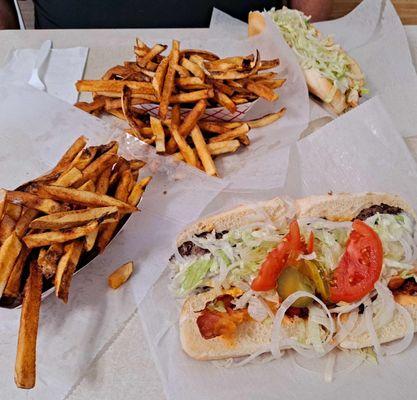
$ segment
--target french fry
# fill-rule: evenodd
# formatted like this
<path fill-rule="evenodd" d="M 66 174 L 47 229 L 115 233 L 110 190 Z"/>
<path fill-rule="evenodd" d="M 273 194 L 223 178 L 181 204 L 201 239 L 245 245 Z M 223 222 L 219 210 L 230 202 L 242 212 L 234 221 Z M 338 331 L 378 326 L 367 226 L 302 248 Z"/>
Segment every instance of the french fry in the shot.
<path fill-rule="evenodd" d="M 148 185 L 152 178 L 151 177 L 147 177 L 136 183 L 131 190 L 131 191 L 127 200 L 128 204 L 132 205 L 133 206 L 137 206 L 140 200 L 147 185 Z"/>
<path fill-rule="evenodd" d="M 65 201 L 81 205 L 88 206 L 102 207 L 109 206 L 114 206 L 118 207 L 119 211 L 123 213 L 129 213 L 137 211 L 137 209 L 127 204 L 112 197 L 91 192 L 78 190 L 71 188 L 66 188 L 51 186 L 44 186 L 41 188 L 51 196 L 51 197 L 61 201 Z"/>
<path fill-rule="evenodd" d="M 152 85 L 155 91 L 156 96 L 159 100 L 161 99 L 162 91 L 168 67 L 169 62 L 169 58 L 168 57 L 163 59 L 157 68 L 155 72 L 155 74 L 152 80 Z M 178 65 L 173 67 L 178 67 Z"/>
<path fill-rule="evenodd" d="M 177 127 L 173 126 L 171 130 L 171 133 L 173 138 L 177 144 L 180 151 L 185 161 L 189 164 L 193 166 L 197 166 L 197 158 L 192 148 L 188 145 L 183 136 L 179 134 Z"/>
<path fill-rule="evenodd" d="M 202 68 L 198 65 L 194 63 L 188 59 L 187 58 L 183 58 L 181 61 L 181 66 L 185 68 L 187 70 L 192 74 L 202 80 L 206 79 L 205 78 L 205 74 Z"/>
<path fill-rule="evenodd" d="M 58 263 L 60 259 L 64 252 L 64 245 L 61 243 L 53 243 L 47 249 L 43 248 L 40 251 L 38 259 L 38 264 L 42 270 L 42 274 L 48 279 L 55 275 Z"/>
<path fill-rule="evenodd" d="M 0 221 L 2 220 L 6 206 L 6 200 L 5 202 L 6 196 L 6 190 L 0 188 Z"/>
<path fill-rule="evenodd" d="M 185 68 L 181 65 L 177 65 L 176 67 L 175 65 L 175 69 L 179 76 L 182 78 L 190 77 L 190 72 Z"/>
<path fill-rule="evenodd" d="M 175 80 L 175 84 L 181 89 L 190 90 L 195 90 L 208 88 L 211 86 L 207 84 L 200 78 L 198 77 L 180 77 Z"/>
<path fill-rule="evenodd" d="M 21 279 L 23 270 L 26 262 L 30 253 L 30 251 L 26 246 L 22 246 L 20 253 L 16 260 L 11 273 L 7 281 L 7 283 L 3 293 L 4 296 L 10 298 L 17 298 L 20 294 Z"/>
<path fill-rule="evenodd" d="M 78 189 L 84 191 L 95 192 L 95 185 L 93 181 L 91 180 L 89 180 L 83 184 L 82 185 L 78 187 Z"/>
<path fill-rule="evenodd" d="M 6 214 L 0 223 L 0 244 L 5 242 L 7 238 L 11 235 L 14 230 L 16 225 L 16 221 Z"/>
<path fill-rule="evenodd" d="M 76 182 L 82 179 L 83 175 L 81 171 L 77 168 L 73 167 L 65 173 L 60 176 L 54 183 L 54 185 L 59 186 L 67 187 L 71 186 Z"/>
<path fill-rule="evenodd" d="M 213 97 L 214 96 L 214 92 L 210 87 L 209 89 L 205 89 L 193 91 L 192 92 L 182 93 L 176 94 L 171 96 L 170 101 L 171 104 L 182 103 L 193 103 L 198 101 L 202 99 L 208 99 Z"/>
<path fill-rule="evenodd" d="M 20 216 L 22 211 L 22 206 L 10 203 L 9 203 L 6 205 L 5 214 L 7 215 L 13 219 L 15 221 L 17 221 L 18 220 Z"/>
<path fill-rule="evenodd" d="M 85 237 L 84 246 L 84 250 L 87 252 L 91 251 L 93 249 L 97 239 L 99 231 L 99 226 L 96 230 L 89 234 Z"/>
<path fill-rule="evenodd" d="M 218 136 L 211 138 L 209 142 L 212 143 L 235 139 L 246 135 L 250 128 L 249 127 L 245 122 L 244 124 L 243 124 L 239 127 L 231 130 Z"/>
<path fill-rule="evenodd" d="M 81 92 L 117 92 L 120 94 L 125 86 L 126 86 L 133 90 L 136 90 L 137 93 L 148 94 L 153 94 L 153 88 L 151 83 L 147 82 L 126 81 L 106 80 L 84 80 L 76 82 L 76 86 L 77 90 Z"/>
<path fill-rule="evenodd" d="M 69 167 L 69 169 L 71 168 L 75 168 L 79 170 L 79 171 L 83 171 L 93 160 L 95 157 L 97 153 L 97 147 L 89 147 L 87 148 L 82 150 L 74 159 L 71 163 Z"/>
<path fill-rule="evenodd" d="M 210 61 L 214 61 L 219 59 L 219 56 L 212 52 L 206 50 L 198 49 L 186 49 L 181 51 L 181 56 L 184 57 L 189 57 L 193 55 L 197 55 L 206 60 Z"/>
<path fill-rule="evenodd" d="M 246 86 L 247 89 L 252 92 L 256 94 L 256 95 L 269 101 L 274 101 L 278 99 L 279 98 L 278 94 L 268 87 L 260 83 L 256 82 L 249 82 Z"/>
<path fill-rule="evenodd" d="M 20 205 L 43 212 L 47 214 L 52 214 L 58 212 L 65 211 L 67 207 L 53 200 L 41 198 L 34 194 L 24 192 L 16 191 L 8 191 L 6 195 L 7 201 L 11 203 Z"/>
<path fill-rule="evenodd" d="M 146 164 L 146 163 L 140 160 L 130 160 L 129 162 L 129 166 L 132 172 L 137 171 L 144 167 Z"/>
<path fill-rule="evenodd" d="M 208 121 L 199 121 L 198 124 L 201 129 L 205 131 L 214 133 L 218 133 L 220 134 L 225 133 L 231 129 L 233 129 L 241 126 L 244 123 L 238 122 L 234 122 L 226 124 L 224 123 L 219 123 Z"/>
<path fill-rule="evenodd" d="M 117 207 L 111 207 L 91 208 L 60 213 L 43 216 L 33 220 L 30 224 L 31 229 L 52 230 L 56 230 L 67 229 L 87 224 L 89 222 L 96 220 L 100 221 L 102 220 L 116 217 L 118 213 Z"/>
<path fill-rule="evenodd" d="M 31 223 L 37 216 L 39 214 L 37 210 L 31 209 L 25 209 L 16 224 L 15 229 L 16 235 L 20 238 L 22 238 L 26 233 Z"/>
<path fill-rule="evenodd" d="M 108 284 L 110 288 L 115 289 L 119 288 L 122 285 L 129 279 L 133 271 L 133 262 L 131 261 L 129 262 L 124 264 L 115 270 L 108 278 Z"/>
<path fill-rule="evenodd" d="M 74 106 L 86 112 L 91 113 L 103 109 L 105 104 L 105 98 L 101 96 L 97 96 L 93 101 L 89 103 L 85 102 L 78 102 L 74 104 Z"/>
<path fill-rule="evenodd" d="M 20 322 L 15 369 L 15 384 L 20 388 L 29 389 L 34 387 L 36 382 L 36 347 L 40 307 L 41 303 L 42 283 L 42 274 L 35 261 L 30 264 L 30 274 L 25 286 Z"/>
<path fill-rule="evenodd" d="M 96 188 L 96 193 L 101 194 L 106 194 L 108 190 L 110 182 L 111 171 L 110 167 L 109 169 L 104 170 L 99 177 L 97 181 Z"/>
<path fill-rule="evenodd" d="M 83 248 L 83 242 L 80 240 L 76 240 L 65 246 L 65 251 L 58 264 L 55 276 L 55 292 L 57 297 L 61 299 L 65 304 L 68 301 L 69 289 L 73 275 L 80 258 Z"/>
<path fill-rule="evenodd" d="M 199 157 L 207 174 L 213 176 L 217 176 L 217 171 L 213 160 L 208 149 L 203 136 L 198 126 L 196 124 L 191 133 L 191 137 L 193 141 Z"/>
<path fill-rule="evenodd" d="M 214 100 L 227 109 L 230 113 L 234 114 L 236 111 L 236 105 L 231 98 L 221 91 L 215 90 L 214 93 Z"/>
<path fill-rule="evenodd" d="M 145 67 L 149 62 L 153 60 L 154 57 L 166 50 L 167 46 L 166 45 L 156 44 L 150 49 L 148 53 L 137 61 L 137 62 L 141 67 Z"/>
<path fill-rule="evenodd" d="M 52 245 L 50 244 L 55 243 L 62 243 L 77 239 L 85 236 L 94 231 L 98 226 L 98 221 L 93 221 L 84 226 L 80 226 L 64 231 L 54 231 L 39 233 L 34 233 L 26 235 L 23 239 L 23 241 L 28 248 L 33 248 Z"/>
<path fill-rule="evenodd" d="M 2 296 L 8 280 L 22 247 L 22 245 L 19 239 L 15 233 L 12 233 L 5 241 L 0 248 L 0 299 Z"/>
<path fill-rule="evenodd" d="M 227 153 L 232 153 L 236 151 L 240 146 L 240 142 L 237 140 L 230 140 L 228 141 L 224 141 L 215 143 L 211 143 L 207 144 L 207 147 L 209 151 L 212 156 L 215 156 Z"/>
<path fill-rule="evenodd" d="M 195 105 L 191 111 L 187 114 L 183 122 L 179 128 L 178 130 L 180 135 L 184 136 L 184 137 L 188 135 L 193 129 L 196 125 L 198 121 L 202 116 L 204 113 L 206 109 L 206 104 L 205 100 L 199 100 Z"/>
<path fill-rule="evenodd" d="M 282 108 L 281 110 L 275 113 L 269 114 L 261 118 L 255 120 L 249 121 L 246 122 L 251 129 L 254 128 L 258 128 L 266 126 L 276 121 L 282 117 L 285 113 L 286 112 L 286 108 Z"/>
<path fill-rule="evenodd" d="M 82 172 L 82 178 L 76 184 L 81 184 L 86 182 L 89 180 L 94 180 L 98 178 L 98 177 L 104 170 L 109 168 L 117 162 L 118 158 L 117 154 L 109 153 L 105 153 L 99 157 L 86 167 Z"/>
<path fill-rule="evenodd" d="M 176 65 L 178 65 L 179 57 L 179 41 L 173 40 L 172 44 L 172 48 L 171 52 L 169 56 L 169 62 L 167 72 L 165 78 L 162 92 L 160 102 L 159 111 L 159 115 L 161 119 L 165 119 L 167 116 L 170 99 L 174 86 L 174 82 L 176 70 L 175 69 Z"/>
<path fill-rule="evenodd" d="M 161 153 L 165 152 L 165 134 L 164 129 L 160 120 L 156 118 L 151 116 L 150 118 L 150 122 L 153 133 L 156 137 L 155 141 L 155 145 L 157 153 Z"/>

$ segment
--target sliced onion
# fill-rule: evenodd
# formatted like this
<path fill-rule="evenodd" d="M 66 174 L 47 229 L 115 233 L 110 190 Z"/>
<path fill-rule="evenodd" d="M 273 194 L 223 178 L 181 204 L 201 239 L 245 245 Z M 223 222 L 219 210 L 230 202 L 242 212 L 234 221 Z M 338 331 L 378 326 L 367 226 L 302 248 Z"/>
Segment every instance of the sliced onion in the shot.
<path fill-rule="evenodd" d="M 396 308 L 399 313 L 404 317 L 406 324 L 407 328 L 405 336 L 401 339 L 393 343 L 388 345 L 384 345 L 384 350 L 386 355 L 392 355 L 400 353 L 409 347 L 413 339 L 415 327 L 414 326 L 414 322 L 410 314 L 407 309 L 400 305 L 401 304 L 396 303 Z"/>
<path fill-rule="evenodd" d="M 304 254 L 306 255 L 300 254 L 300 257 L 299 255 L 298 260 L 302 259 L 307 260 L 313 260 L 317 258 L 317 256 L 315 252 L 314 251 L 308 254 Z"/>
<path fill-rule="evenodd" d="M 372 304 L 366 307 L 364 313 L 364 318 L 366 325 L 367 330 L 370 337 L 371 343 L 374 348 L 378 361 L 383 355 L 383 353 L 381 347 L 375 328 L 373 324 L 373 308 Z"/>
<path fill-rule="evenodd" d="M 333 378 L 334 370 L 336 359 L 336 353 L 332 352 L 333 353 L 328 354 L 325 366 L 324 376 L 324 380 L 327 384 L 328 383 L 332 382 Z"/>
<path fill-rule="evenodd" d="M 316 229 L 318 229 L 322 228 L 331 230 L 336 229 L 340 229 L 344 228 L 347 229 L 351 229 L 352 225 L 352 222 L 348 221 L 342 221 L 344 222 L 336 221 L 330 221 L 322 218 L 314 217 L 304 217 L 299 219 L 299 224 L 304 226 L 307 225 Z"/>
<path fill-rule="evenodd" d="M 325 343 L 329 341 L 333 335 L 335 330 L 334 327 L 334 322 L 328 309 L 324 303 L 317 296 L 305 291 L 297 291 L 286 298 L 280 306 L 275 316 L 271 334 L 271 352 L 276 358 L 280 358 L 282 356 L 281 347 L 281 332 L 282 322 L 286 312 L 297 299 L 304 297 L 309 297 L 316 301 L 326 312 L 330 322 L 330 329 Z M 294 340 L 287 339 L 287 344 L 298 352 L 303 353 L 303 355 L 313 357 L 321 356 L 310 349 L 304 352 L 303 346 Z"/>
<path fill-rule="evenodd" d="M 373 320 L 373 324 L 376 330 L 392 321 L 394 315 L 395 307 L 395 301 L 391 291 L 385 285 L 378 281 L 375 285 L 378 295 L 377 299 L 373 305 L 373 310 L 376 314 Z M 380 304 L 376 304 L 377 301 Z"/>
<path fill-rule="evenodd" d="M 267 311 L 270 311 L 268 306 L 264 303 L 256 296 L 251 296 L 248 302 L 248 314 L 249 314 L 251 318 L 258 322 L 262 322 L 271 314 Z"/>

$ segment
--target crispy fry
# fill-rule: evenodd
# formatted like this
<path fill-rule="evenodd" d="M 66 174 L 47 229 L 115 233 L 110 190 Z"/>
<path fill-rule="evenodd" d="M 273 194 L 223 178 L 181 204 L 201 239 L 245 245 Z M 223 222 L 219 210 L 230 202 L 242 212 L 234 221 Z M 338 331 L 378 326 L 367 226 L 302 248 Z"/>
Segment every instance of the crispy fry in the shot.
<path fill-rule="evenodd" d="M 24 242 L 28 248 L 33 248 L 37 247 L 48 246 L 54 243 L 62 243 L 77 239 L 85 236 L 94 231 L 98 226 L 98 221 L 92 221 L 86 225 L 77 227 L 63 231 L 52 231 L 40 233 L 34 233 L 26 235 L 23 239 Z"/>
<path fill-rule="evenodd" d="M 40 217 L 34 220 L 30 224 L 31 229 L 53 230 L 58 230 L 72 228 L 77 226 L 81 226 L 91 221 L 96 220 L 100 221 L 117 216 L 118 212 L 117 207 L 102 207 L 85 209 L 53 214 Z"/>
<path fill-rule="evenodd" d="M 18 220 L 20 216 L 22 211 L 22 206 L 10 203 L 9 203 L 6 205 L 5 214 L 7 215 L 16 221 Z"/>
<path fill-rule="evenodd" d="M 24 192 L 16 191 L 8 191 L 6 197 L 7 201 L 16 204 L 22 205 L 28 208 L 35 209 L 45 213 L 50 214 L 67 210 L 66 207 L 53 200 L 41 198 L 34 194 Z"/>
<path fill-rule="evenodd" d="M 277 67 L 280 63 L 279 59 L 277 58 L 278 59 L 266 60 L 262 60 L 261 63 L 259 70 L 263 70 L 270 69 Z"/>
<path fill-rule="evenodd" d="M 279 98 L 278 94 L 268 87 L 260 83 L 256 82 L 249 82 L 246 86 L 246 88 L 250 91 L 254 93 L 258 96 L 263 98 L 269 101 L 274 101 L 278 99 Z"/>
<path fill-rule="evenodd" d="M 93 180 L 97 179 L 100 174 L 105 170 L 109 168 L 117 162 L 118 158 L 117 154 L 109 153 L 105 153 L 99 157 L 86 167 L 82 172 L 82 178 L 76 182 L 78 185 L 86 182 L 89 180 Z"/>
<path fill-rule="evenodd" d="M 43 248 L 40 251 L 38 259 L 38 264 L 41 268 L 43 275 L 48 279 L 55 275 L 58 263 L 60 259 L 64 252 L 64 245 L 61 243 L 53 243 L 47 249 Z"/>
<path fill-rule="evenodd" d="M 29 389 L 35 387 L 36 377 L 36 347 L 40 307 L 41 303 L 42 283 L 42 274 L 35 261 L 30 264 L 30 274 L 25 286 L 20 322 L 15 369 L 15 384 L 20 388 Z"/>
<path fill-rule="evenodd" d="M 95 157 L 97 153 L 97 147 L 89 147 L 87 148 L 82 150 L 74 159 L 70 165 L 69 168 L 75 168 L 79 170 L 79 171 L 83 171 L 93 160 Z"/>
<path fill-rule="evenodd" d="M 217 90 L 227 95 L 227 96 L 231 96 L 234 94 L 235 90 L 231 87 L 221 81 L 215 80 L 211 80 L 210 83 L 212 83 Z"/>
<path fill-rule="evenodd" d="M 227 141 L 219 142 L 215 143 L 211 143 L 207 144 L 208 149 L 211 155 L 215 156 L 227 153 L 232 153 L 236 151 L 240 146 L 240 144 L 238 140 L 231 140 Z"/>
<path fill-rule="evenodd" d="M 0 221 L 2 220 L 6 206 L 6 200 L 5 202 L 6 194 L 6 190 L 0 188 Z"/>
<path fill-rule="evenodd" d="M 196 125 L 198 120 L 199 120 L 204 113 L 206 108 L 206 104 L 205 100 L 199 100 L 195 105 L 191 111 L 187 114 L 182 124 L 179 128 L 179 134 L 185 137 L 189 134 Z"/>
<path fill-rule="evenodd" d="M 140 58 L 137 62 L 139 66 L 144 67 L 151 61 L 152 61 L 154 57 L 166 50 L 167 46 L 166 45 L 156 44 L 149 51 L 144 57 Z"/>
<path fill-rule="evenodd" d="M 191 103 L 196 102 L 202 99 L 206 99 L 211 98 L 214 96 L 214 91 L 210 88 L 208 89 L 204 89 L 190 92 L 186 93 L 181 93 L 174 95 L 171 96 L 170 101 L 171 104 L 180 103 Z"/>
<path fill-rule="evenodd" d="M 198 77 L 188 77 L 180 78 L 182 77 L 175 79 L 175 83 L 180 89 L 191 90 L 195 90 L 208 88 L 211 86 L 205 83 Z"/>
<path fill-rule="evenodd" d="M 129 162 L 129 166 L 132 172 L 133 171 L 137 171 L 144 167 L 146 164 L 146 163 L 140 160 L 130 160 Z"/>
<path fill-rule="evenodd" d="M 37 217 L 38 213 L 38 211 L 33 209 L 25 209 L 16 224 L 15 229 L 16 235 L 20 238 L 22 238 L 26 233 L 32 221 Z"/>
<path fill-rule="evenodd" d="M 180 151 L 185 161 L 189 164 L 193 166 L 197 166 L 197 158 L 191 147 L 189 146 L 185 140 L 182 135 L 179 134 L 177 127 L 173 126 L 171 130 L 172 136 L 177 144 Z"/>
<path fill-rule="evenodd" d="M 56 199 L 86 206 L 93 206 L 97 207 L 114 206 L 118 207 L 120 211 L 124 213 L 128 213 L 137 211 L 137 209 L 125 203 L 106 195 L 102 195 L 86 191 L 81 191 L 76 189 L 70 188 L 65 188 L 50 186 L 43 186 L 43 190 L 47 192 L 51 197 Z"/>
<path fill-rule="evenodd" d="M 188 57 L 194 55 L 198 55 L 202 58 L 209 61 L 214 61 L 219 59 L 219 55 L 218 57 L 215 53 L 205 50 L 197 49 L 186 49 L 181 51 L 181 57 Z"/>
<path fill-rule="evenodd" d="M 83 175 L 81 171 L 78 168 L 74 167 L 69 170 L 60 176 L 54 183 L 54 185 L 59 186 L 67 187 L 71 186 L 76 182 L 82 179 Z"/>
<path fill-rule="evenodd" d="M 203 136 L 198 126 L 195 125 L 191 133 L 191 137 L 193 141 L 199 157 L 207 174 L 213 176 L 217 176 L 217 171 L 214 163 L 206 144 Z"/>
<path fill-rule="evenodd" d="M 3 293 L 5 297 L 13 298 L 17 298 L 20 294 L 21 280 L 23 269 L 30 253 L 30 251 L 27 247 L 23 245 L 19 254 L 18 258 L 17 258 L 12 271 L 10 275 Z"/>
<path fill-rule="evenodd" d="M 68 301 L 69 289 L 71 283 L 72 277 L 78 264 L 83 248 L 83 240 L 76 240 L 65 246 L 65 251 L 58 264 L 55 276 L 55 292 L 57 297 L 61 299 L 65 304 Z"/>
<path fill-rule="evenodd" d="M 181 66 L 183 67 L 190 72 L 195 76 L 203 80 L 205 79 L 205 74 L 202 68 L 198 65 L 194 63 L 188 59 L 187 58 L 183 58 L 181 61 Z"/>
<path fill-rule="evenodd" d="M 130 277 L 133 271 L 133 262 L 131 261 L 129 262 L 124 264 L 114 271 L 108 278 L 108 284 L 112 289 L 116 289 L 118 288 L 126 282 Z"/>
<path fill-rule="evenodd" d="M 151 181 L 152 177 L 149 176 L 136 183 L 131 190 L 131 191 L 127 200 L 128 204 L 132 205 L 133 206 L 137 206 L 141 198 L 146 187 L 149 183 Z"/>
<path fill-rule="evenodd" d="M 177 65 L 176 67 L 175 65 L 175 69 L 179 76 L 182 78 L 190 77 L 190 72 L 185 68 L 181 65 Z"/>
<path fill-rule="evenodd" d="M 169 56 L 169 63 L 167 72 L 165 78 L 162 92 L 160 102 L 159 112 L 159 116 L 163 119 L 167 118 L 168 107 L 170 100 L 171 95 L 173 91 L 174 86 L 175 72 L 176 74 L 175 66 L 178 65 L 179 57 L 179 41 L 173 40 L 172 44 L 172 48 L 171 52 Z"/>
<path fill-rule="evenodd" d="M 221 92 L 215 89 L 214 94 L 214 99 L 221 105 L 227 109 L 230 113 L 234 114 L 236 111 L 236 105 L 231 98 L 226 95 L 226 94 Z"/>
<path fill-rule="evenodd" d="M 89 103 L 87 102 L 78 102 L 74 104 L 74 106 L 86 112 L 90 113 L 104 109 L 105 102 L 105 98 L 101 96 L 97 96 L 93 101 Z"/>
<path fill-rule="evenodd" d="M 110 182 L 111 171 L 110 167 L 109 169 L 104 170 L 99 177 L 97 181 L 96 188 L 96 192 L 99 194 L 106 194 L 108 190 Z"/>
<path fill-rule="evenodd" d="M 5 242 L 7 238 L 11 235 L 14 230 L 16 225 L 16 221 L 6 214 L 0 223 L 0 244 Z"/>
<path fill-rule="evenodd" d="M 245 136 L 250 129 L 248 125 L 245 123 L 239 127 L 231 130 L 218 136 L 211 138 L 209 142 L 212 143 L 235 139 L 240 137 L 241 136 Z"/>
<path fill-rule="evenodd" d="M 122 110 L 124 115 L 130 126 L 135 132 L 137 137 L 141 138 L 141 133 L 140 129 L 144 124 L 139 120 L 135 118 L 134 117 L 131 107 L 131 103 L 132 93 L 130 88 L 126 86 L 125 86 L 122 91 Z"/>
<path fill-rule="evenodd" d="M 165 152 L 165 134 L 164 129 L 160 120 L 156 118 L 151 116 L 150 118 L 150 122 L 153 133 L 156 137 L 155 141 L 155 145 L 157 153 L 161 153 Z"/>
<path fill-rule="evenodd" d="M 234 122 L 226 124 L 224 123 L 220 123 L 208 121 L 199 121 L 198 124 L 201 129 L 208 132 L 217 133 L 221 134 L 226 132 L 230 130 L 241 126 L 244 123 L 238 122 Z"/>
<path fill-rule="evenodd" d="M 78 189 L 84 191 L 95 192 L 95 185 L 93 181 L 91 180 L 89 180 L 83 184 L 82 185 L 78 187 Z"/>
<path fill-rule="evenodd" d="M 156 69 L 155 74 L 152 80 L 152 85 L 155 91 L 156 96 L 160 101 L 161 97 L 163 88 L 166 74 L 167 72 L 169 62 L 169 58 L 168 57 L 163 59 Z"/>
<path fill-rule="evenodd" d="M 251 129 L 254 128 L 258 128 L 269 125 L 270 124 L 276 121 L 282 117 L 285 113 L 286 112 L 286 108 L 282 108 L 281 110 L 275 113 L 269 114 L 261 118 L 255 120 L 249 121 L 246 122 Z"/>
<path fill-rule="evenodd" d="M 261 65 L 260 55 L 258 50 L 256 50 L 256 56 L 251 64 L 253 64 L 250 69 L 241 72 L 236 70 L 230 70 L 218 72 L 210 72 L 206 70 L 207 73 L 212 79 L 229 80 L 243 79 L 255 74 L 260 69 Z"/>
<path fill-rule="evenodd" d="M 22 245 L 17 235 L 13 232 L 5 241 L 0 248 L 0 298 L 1 298 L 14 265 L 21 250 Z"/>
<path fill-rule="evenodd" d="M 148 94 L 153 94 L 153 88 L 151 83 L 147 82 L 141 82 L 122 80 L 124 81 L 108 80 L 83 80 L 76 83 L 76 87 L 79 92 L 119 92 L 119 96 L 124 86 L 126 86 L 133 90 L 137 90 L 137 93 Z"/>

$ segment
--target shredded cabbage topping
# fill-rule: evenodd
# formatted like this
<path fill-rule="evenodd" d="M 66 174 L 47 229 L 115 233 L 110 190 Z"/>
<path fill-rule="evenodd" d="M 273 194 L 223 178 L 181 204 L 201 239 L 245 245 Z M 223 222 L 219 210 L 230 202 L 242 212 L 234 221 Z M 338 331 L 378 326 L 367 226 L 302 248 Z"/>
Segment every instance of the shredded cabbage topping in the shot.
<path fill-rule="evenodd" d="M 267 12 L 279 28 L 285 40 L 295 53 L 299 62 L 303 69 L 313 69 L 319 71 L 321 75 L 333 82 L 334 88 L 339 89 L 343 93 L 347 93 L 348 97 L 348 103 L 355 100 L 356 96 L 365 94 L 369 91 L 363 87 L 364 83 L 364 76 L 353 67 L 352 59 L 343 51 L 339 45 L 335 44 L 332 37 L 322 37 L 315 27 L 309 21 L 310 17 L 305 16 L 302 12 L 284 7 L 279 10 L 273 8 Z M 332 100 L 334 94 L 329 96 L 328 103 Z"/>
<path fill-rule="evenodd" d="M 246 225 L 223 234 L 221 238 L 217 238 L 214 231 L 202 237 L 193 236 L 190 240 L 195 245 L 206 250 L 205 255 L 173 257 L 171 263 L 173 274 L 172 288 L 176 295 L 183 297 L 207 289 L 228 290 L 238 287 L 240 295 L 233 300 L 234 307 L 238 309 L 246 307 L 251 318 L 259 323 L 273 325 L 271 346 L 235 363 L 230 361 L 227 366 L 243 365 L 271 351 L 272 357 L 279 357 L 283 350 L 291 348 L 304 357 L 313 358 L 323 358 L 351 336 L 367 334 L 370 339 L 369 348 L 356 353 L 368 359 L 376 360 L 383 355 L 398 353 L 408 347 L 412 339 L 414 331 L 414 324 L 407 310 L 395 303 L 392 293 L 387 286 L 391 276 L 417 279 L 417 245 L 416 222 L 412 216 L 405 212 L 395 215 L 377 213 L 365 221 L 380 237 L 383 248 L 383 266 L 380 279 L 375 285 L 375 289 L 361 300 L 353 304 L 340 303 L 331 307 L 323 303 L 321 299 L 308 292 L 300 291 L 293 293 L 281 303 L 276 290 L 265 292 L 254 292 L 250 287 L 268 253 L 277 246 L 288 232 L 288 225 L 285 220 L 277 226 L 268 220 L 252 221 Z M 345 250 L 352 224 L 351 222 L 335 222 L 320 218 L 299 218 L 298 222 L 302 236 L 307 237 L 314 232 L 314 251 L 307 258 L 316 262 L 330 275 L 338 264 Z M 303 334 L 298 337 L 285 337 L 285 330 L 280 328 L 286 311 L 297 299 L 309 297 L 314 300 L 308 307 L 308 316 Z M 405 337 L 395 345 L 381 345 L 379 337 L 382 328 L 392 321 L 394 317 L 403 318 L 407 331 Z M 330 359 L 326 365 L 326 380 L 330 381 L 333 375 L 329 369 L 334 363 Z M 216 310 L 223 312 L 222 304 L 218 302 Z M 363 309 L 359 313 L 360 305 Z"/>

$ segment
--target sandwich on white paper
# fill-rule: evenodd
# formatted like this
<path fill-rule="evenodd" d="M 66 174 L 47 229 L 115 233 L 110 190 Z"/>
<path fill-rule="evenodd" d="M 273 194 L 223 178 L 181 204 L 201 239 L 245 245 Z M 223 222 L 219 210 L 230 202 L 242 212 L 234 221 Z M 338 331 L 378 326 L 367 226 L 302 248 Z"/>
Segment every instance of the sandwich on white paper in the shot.
<path fill-rule="evenodd" d="M 382 193 L 364 193 L 360 194 L 338 194 L 303 198 L 291 202 L 278 198 L 248 206 L 244 206 L 198 221 L 183 231 L 177 239 L 177 248 L 169 263 L 173 271 L 171 288 L 177 296 L 184 299 L 179 325 L 182 348 L 190 357 L 201 360 L 224 359 L 247 356 L 242 362 L 250 361 L 262 354 L 268 353 L 274 358 L 280 357 L 284 350 L 291 349 L 308 358 L 322 357 L 336 349 L 365 349 L 377 357 L 398 353 L 406 349 L 411 343 L 417 321 L 417 243 L 415 214 L 409 205 L 399 196 Z"/>

